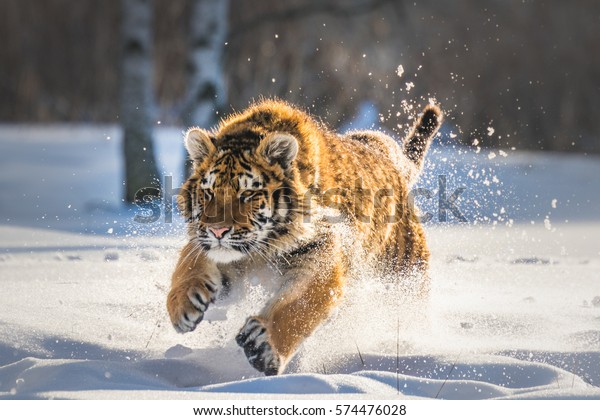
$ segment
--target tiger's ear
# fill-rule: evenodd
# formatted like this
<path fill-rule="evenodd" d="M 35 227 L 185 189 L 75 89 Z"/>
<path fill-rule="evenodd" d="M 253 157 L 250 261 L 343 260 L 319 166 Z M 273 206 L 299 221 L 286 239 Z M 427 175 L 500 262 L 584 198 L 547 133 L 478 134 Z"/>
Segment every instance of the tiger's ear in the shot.
<path fill-rule="evenodd" d="M 295 137 L 287 133 L 272 133 L 265 137 L 261 142 L 256 151 L 261 155 L 271 164 L 278 164 L 283 168 L 287 170 L 297 155 L 299 146 Z"/>
<path fill-rule="evenodd" d="M 206 131 L 196 127 L 191 127 L 186 133 L 184 137 L 184 143 L 190 157 L 196 164 L 200 163 L 208 156 L 213 153 L 216 149 L 209 135 Z"/>

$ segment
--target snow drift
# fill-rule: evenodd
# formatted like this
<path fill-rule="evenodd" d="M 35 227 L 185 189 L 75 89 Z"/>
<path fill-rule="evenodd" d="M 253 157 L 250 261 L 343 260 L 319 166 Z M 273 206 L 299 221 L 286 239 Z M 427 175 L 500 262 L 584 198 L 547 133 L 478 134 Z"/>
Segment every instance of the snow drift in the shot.
<path fill-rule="evenodd" d="M 404 301 L 401 292 L 391 284 L 366 276 L 349 285 L 345 299 L 330 321 L 303 345 L 283 376 L 265 378 L 251 368 L 233 339 L 244 320 L 262 301 L 260 281 L 245 278 L 245 294 L 236 300 L 215 305 L 195 332 L 179 336 L 170 326 L 164 305 L 171 271 L 184 237 L 181 221 L 141 226 L 130 221 L 137 209 L 125 209 L 120 201 L 119 131 L 111 127 L 57 127 L 31 128 L 10 126 L 0 129 L 0 216 L 0 398 L 201 398 L 206 394 L 238 399 L 242 394 L 297 395 L 322 398 L 332 394 L 364 394 L 374 397 L 469 399 L 498 398 L 600 398 L 600 250 L 598 243 L 600 204 L 591 175 L 600 173 L 599 158 L 516 152 L 490 154 L 439 146 L 431 151 L 420 187 L 439 193 L 441 175 L 445 176 L 447 195 L 464 185 L 458 204 L 469 223 L 439 223 L 435 199 L 420 198 L 422 210 L 435 216 L 426 226 L 431 252 L 432 295 L 427 305 L 421 308 Z M 165 174 L 173 174 L 173 186 L 181 181 L 178 163 L 183 153 L 178 130 L 160 129 L 158 148 Z"/>

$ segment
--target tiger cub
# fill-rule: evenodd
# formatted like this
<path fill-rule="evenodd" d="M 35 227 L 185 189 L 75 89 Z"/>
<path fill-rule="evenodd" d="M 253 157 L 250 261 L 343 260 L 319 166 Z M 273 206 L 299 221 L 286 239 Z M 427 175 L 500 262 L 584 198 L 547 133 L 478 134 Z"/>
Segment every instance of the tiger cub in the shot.
<path fill-rule="evenodd" d="M 213 132 L 191 127 L 185 135 L 185 145 L 193 164 L 193 173 L 184 184 L 178 199 L 178 206 L 186 219 L 189 240 L 182 250 L 173 275 L 166 306 L 176 331 L 183 333 L 193 331 L 202 320 L 211 303 L 226 289 L 252 270 L 268 267 L 279 280 L 279 287 L 259 314 L 249 316 L 236 338 L 252 367 L 267 375 L 280 374 L 301 343 L 325 320 L 342 296 L 354 260 L 347 244 L 359 247 L 364 255 L 393 276 L 419 275 L 414 284 L 414 293 L 425 297 L 429 289 L 427 271 L 429 253 L 423 230 L 409 196 L 410 188 L 419 176 L 429 144 L 441 125 L 442 113 L 437 106 L 428 104 L 401 145 L 385 134 L 375 131 L 355 131 L 342 135 L 334 133 L 300 109 L 278 100 L 264 100 L 251 106 L 243 112 L 229 116 Z"/>

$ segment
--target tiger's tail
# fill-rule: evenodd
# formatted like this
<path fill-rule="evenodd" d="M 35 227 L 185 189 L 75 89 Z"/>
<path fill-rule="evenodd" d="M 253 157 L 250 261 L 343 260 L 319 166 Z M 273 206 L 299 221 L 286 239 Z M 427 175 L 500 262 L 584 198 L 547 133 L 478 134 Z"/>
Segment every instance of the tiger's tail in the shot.
<path fill-rule="evenodd" d="M 439 107 L 435 105 L 429 104 L 425 108 L 421 116 L 418 118 L 410 132 L 405 139 L 403 143 L 403 153 L 415 166 L 419 174 L 423 166 L 425 155 L 431 143 L 433 138 L 441 126 L 443 119 L 443 114 Z"/>

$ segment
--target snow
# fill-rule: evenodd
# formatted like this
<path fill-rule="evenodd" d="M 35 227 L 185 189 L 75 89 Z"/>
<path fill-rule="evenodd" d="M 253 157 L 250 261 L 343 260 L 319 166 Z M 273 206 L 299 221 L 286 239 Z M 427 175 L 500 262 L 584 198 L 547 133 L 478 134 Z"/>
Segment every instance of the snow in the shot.
<path fill-rule="evenodd" d="M 214 397 L 244 399 L 248 396 L 327 398 L 338 394 L 383 398 L 466 399 L 513 398 L 600 398 L 600 202 L 594 182 L 600 172 L 600 158 L 513 151 L 494 161 L 465 149 L 433 145 L 420 187 L 432 189 L 435 198 L 419 197 L 423 210 L 435 216 L 425 225 L 431 252 L 432 291 L 429 303 L 410 304 L 393 284 L 367 276 L 353 280 L 339 309 L 302 347 L 283 376 L 265 377 L 252 369 L 233 339 L 246 317 L 264 302 L 261 283 L 247 278 L 243 294 L 215 305 L 195 332 L 181 336 L 172 329 L 165 308 L 170 273 L 184 239 L 182 223 L 175 213 L 171 224 L 161 221 L 143 226 L 131 220 L 137 210 L 121 204 L 120 131 L 113 126 L 0 126 L 0 286 L 0 398 L 153 399 Z M 157 127 L 157 150 L 164 173 L 173 175 L 173 187 L 181 183 L 181 129 Z M 447 198 L 461 186 L 466 187 L 455 202 L 469 222 L 460 224 L 449 210 L 446 223 L 438 221 L 437 201 L 441 174 L 446 177 L 445 191 Z"/>
<path fill-rule="evenodd" d="M 396 74 L 401 78 L 402 77 L 404 73 L 404 69 L 403 65 L 399 65 L 397 68 Z"/>

